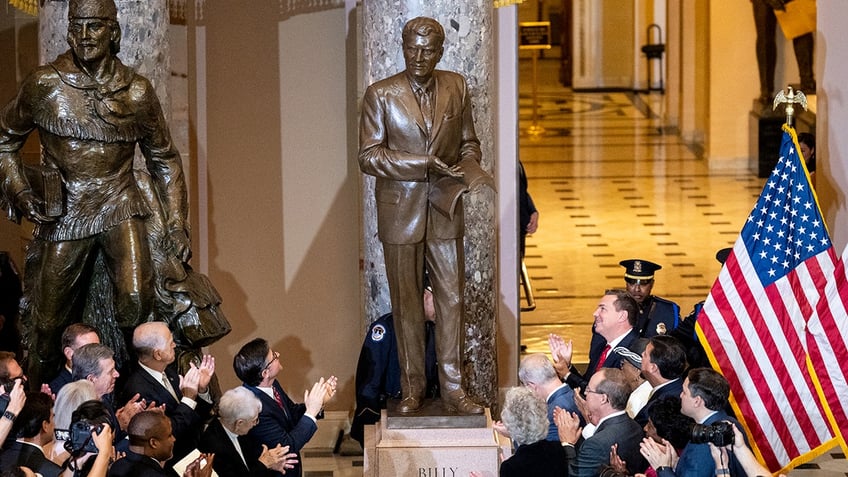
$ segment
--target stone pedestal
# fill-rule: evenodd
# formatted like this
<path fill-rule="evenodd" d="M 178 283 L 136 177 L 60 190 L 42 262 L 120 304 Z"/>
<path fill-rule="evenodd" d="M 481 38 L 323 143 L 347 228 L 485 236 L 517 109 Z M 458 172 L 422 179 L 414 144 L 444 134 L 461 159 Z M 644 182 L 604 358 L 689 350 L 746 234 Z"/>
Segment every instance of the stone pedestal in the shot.
<path fill-rule="evenodd" d="M 439 416 L 404 416 L 399 422 L 397 417 L 390 417 L 384 409 L 381 420 L 373 426 L 365 426 L 364 477 L 412 476 L 417 477 L 465 477 L 472 471 L 481 472 L 484 477 L 497 477 L 501 458 L 510 455 L 510 442 L 502 438 L 493 430 L 491 417 L 487 408 L 485 416 L 459 416 L 471 418 L 466 424 L 477 419 L 478 427 L 426 428 L 423 423 Z M 417 426 L 398 428 L 398 422 Z M 422 421 L 415 424 L 414 420 Z"/>
<path fill-rule="evenodd" d="M 782 134 L 781 126 L 785 121 L 785 117 L 768 111 L 754 107 L 749 114 L 749 140 L 750 156 L 752 163 L 751 168 L 756 170 L 758 177 L 765 178 L 769 176 L 777 163 Z"/>

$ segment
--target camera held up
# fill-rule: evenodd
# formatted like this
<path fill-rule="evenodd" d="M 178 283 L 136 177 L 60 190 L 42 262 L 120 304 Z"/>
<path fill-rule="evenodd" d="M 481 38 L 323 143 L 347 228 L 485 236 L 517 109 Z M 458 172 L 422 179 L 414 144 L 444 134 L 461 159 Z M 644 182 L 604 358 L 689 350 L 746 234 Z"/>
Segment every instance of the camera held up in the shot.
<path fill-rule="evenodd" d="M 725 421 L 721 421 L 710 425 L 694 424 L 691 431 L 691 442 L 696 444 L 711 443 L 718 447 L 728 446 L 734 444 L 734 433 L 733 424 Z"/>
<path fill-rule="evenodd" d="M 77 421 L 71 423 L 70 432 L 70 439 L 65 444 L 65 449 L 73 455 L 79 455 L 82 453 L 98 453 L 98 450 L 90 432 L 95 431 L 98 435 L 103 429 L 103 424 L 93 425 L 85 421 Z"/>

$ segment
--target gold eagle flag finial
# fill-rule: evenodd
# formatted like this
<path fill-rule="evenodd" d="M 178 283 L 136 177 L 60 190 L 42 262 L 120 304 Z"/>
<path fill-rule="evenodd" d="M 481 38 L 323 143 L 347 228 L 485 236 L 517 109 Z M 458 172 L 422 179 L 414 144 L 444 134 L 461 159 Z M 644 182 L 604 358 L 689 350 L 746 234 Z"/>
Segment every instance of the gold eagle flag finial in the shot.
<path fill-rule="evenodd" d="M 786 124 L 793 127 L 793 118 L 795 110 L 794 105 L 797 104 L 803 107 L 806 112 L 807 108 L 807 99 L 803 92 L 799 90 L 797 91 L 793 90 L 792 86 L 787 86 L 788 93 L 785 94 L 783 90 L 779 91 L 775 97 L 773 105 L 773 110 L 776 110 L 780 104 L 785 104 Z"/>

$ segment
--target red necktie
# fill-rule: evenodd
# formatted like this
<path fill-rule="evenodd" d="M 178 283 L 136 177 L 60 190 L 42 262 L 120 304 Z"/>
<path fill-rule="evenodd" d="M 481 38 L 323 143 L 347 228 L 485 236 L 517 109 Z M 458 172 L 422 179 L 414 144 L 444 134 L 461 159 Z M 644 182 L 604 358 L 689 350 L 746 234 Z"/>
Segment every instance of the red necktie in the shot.
<path fill-rule="evenodd" d="M 607 344 L 603 350 L 599 360 L 596 367 L 596 371 L 602 368 L 608 354 L 611 348 L 609 344 Z"/>
<path fill-rule="evenodd" d="M 284 407 L 282 399 L 280 393 L 278 392 L 276 388 L 273 388 L 274 399 L 280 407 L 280 408 L 284 409 Z"/>

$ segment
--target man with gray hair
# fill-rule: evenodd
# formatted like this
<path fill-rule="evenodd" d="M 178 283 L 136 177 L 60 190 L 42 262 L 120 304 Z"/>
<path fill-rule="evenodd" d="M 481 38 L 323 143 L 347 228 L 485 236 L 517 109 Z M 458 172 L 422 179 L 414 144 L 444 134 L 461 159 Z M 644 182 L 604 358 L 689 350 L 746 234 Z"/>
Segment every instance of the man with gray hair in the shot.
<path fill-rule="evenodd" d="M 207 389 L 215 370 L 215 360 L 211 355 L 205 355 L 199 364 L 191 363 L 189 371 L 181 378 L 171 365 L 176 361 L 175 351 L 176 345 L 168 325 L 163 322 L 149 322 L 139 325 L 133 332 L 133 344 L 138 360 L 136 368 L 130 373 L 124 386 L 124 397 L 128 399 L 137 394 L 149 403 L 165 404 L 165 414 L 170 418 L 174 434 L 177 439 L 171 463 L 178 461 L 195 448 L 205 422 L 209 418 L 212 407 L 212 401 Z"/>
<path fill-rule="evenodd" d="M 78 348 L 74 354 L 72 361 L 72 381 L 87 380 L 93 384 L 95 393 L 104 404 L 111 414 L 112 427 L 115 431 L 116 440 L 123 440 L 125 430 L 133 416 L 146 408 L 146 403 L 140 402 L 138 395 L 131 396 L 123 407 L 116 409 L 113 393 L 116 380 L 120 375 L 116 368 L 113 351 L 108 347 L 99 343 L 91 343 Z"/>
<path fill-rule="evenodd" d="M 549 427 L 546 440 L 559 441 L 557 428 L 553 418 L 554 409 L 558 407 L 569 412 L 580 413 L 575 403 L 573 390 L 565 383 L 560 380 L 550 360 L 545 354 L 537 353 L 525 357 L 520 364 L 518 375 L 520 382 L 534 393 L 536 397 L 544 401 L 547 406 L 547 415 L 549 423 Z"/>
<path fill-rule="evenodd" d="M 72 360 L 72 380 L 85 379 L 93 383 L 98 397 L 102 398 L 111 394 L 114 390 L 116 380 L 120 375 L 116 368 L 113 351 L 106 346 L 99 343 L 90 343 L 77 349 Z"/>
<path fill-rule="evenodd" d="M 212 468 L 221 477 L 243 477 L 247 475 L 273 476 L 292 468 L 297 461 L 297 454 L 288 452 L 290 447 L 279 445 L 271 449 L 247 435 L 248 431 L 256 425 L 263 404 L 251 391 L 244 387 L 237 387 L 223 394 L 218 404 L 218 419 L 213 420 L 201 436 L 198 448 L 202 453 L 215 453 L 216 459 Z"/>

